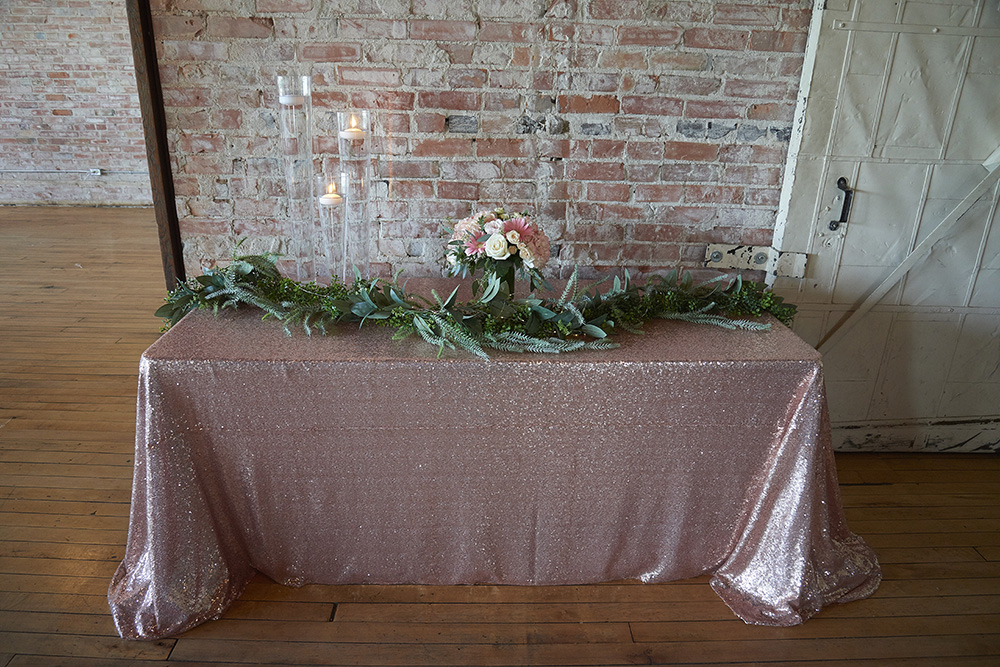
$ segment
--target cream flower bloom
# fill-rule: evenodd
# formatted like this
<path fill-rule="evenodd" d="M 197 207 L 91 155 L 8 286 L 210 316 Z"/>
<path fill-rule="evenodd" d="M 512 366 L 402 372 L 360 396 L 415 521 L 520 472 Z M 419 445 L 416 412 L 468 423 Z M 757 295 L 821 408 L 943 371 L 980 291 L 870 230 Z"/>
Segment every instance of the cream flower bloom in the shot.
<path fill-rule="evenodd" d="M 485 233 L 493 235 L 502 233 L 503 227 L 503 222 L 499 220 L 494 219 L 487 222 L 483 225 L 483 229 Z"/>
<path fill-rule="evenodd" d="M 521 237 L 517 230 L 510 230 L 505 235 L 507 240 L 511 243 L 515 244 L 519 244 Z"/>
<path fill-rule="evenodd" d="M 508 241 L 501 233 L 493 233 L 487 240 L 484 247 L 486 254 L 490 257 L 497 260 L 502 260 L 507 258 L 509 254 L 508 249 Z"/>
<path fill-rule="evenodd" d="M 534 268 L 534 256 L 531 251 L 529 246 L 525 244 L 518 247 L 520 256 L 524 264 L 528 268 Z M 508 232 L 508 235 L 514 232 Z"/>

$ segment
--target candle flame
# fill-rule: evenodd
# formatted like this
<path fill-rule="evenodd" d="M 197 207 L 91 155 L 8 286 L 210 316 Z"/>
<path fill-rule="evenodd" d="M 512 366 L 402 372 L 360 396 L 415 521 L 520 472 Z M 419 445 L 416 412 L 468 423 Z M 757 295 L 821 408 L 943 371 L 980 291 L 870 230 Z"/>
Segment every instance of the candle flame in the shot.
<path fill-rule="evenodd" d="M 336 184 L 334 183 L 329 183 L 327 187 L 327 194 L 331 195 L 336 194 Z"/>
<path fill-rule="evenodd" d="M 351 117 L 350 124 L 352 129 L 357 127 L 357 120 L 356 118 L 353 114 Z"/>

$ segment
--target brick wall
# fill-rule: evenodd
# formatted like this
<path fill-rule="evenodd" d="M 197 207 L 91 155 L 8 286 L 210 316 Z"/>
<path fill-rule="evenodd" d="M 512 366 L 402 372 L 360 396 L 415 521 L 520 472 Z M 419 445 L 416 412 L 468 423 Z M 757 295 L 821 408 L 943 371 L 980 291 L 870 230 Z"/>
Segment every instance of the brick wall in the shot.
<path fill-rule="evenodd" d="M 403 267 L 410 276 L 440 272 L 442 221 L 461 217 L 483 204 L 535 210 L 558 251 L 554 276 L 579 264 L 596 273 L 619 265 L 645 271 L 700 263 L 708 242 L 770 244 L 811 6 L 809 0 L 768 0 L 739 3 L 650 0 L 159 0 L 154 6 L 179 208 L 189 270 L 229 254 L 234 237 L 248 235 L 258 247 L 279 247 L 288 225 L 276 124 L 275 75 L 280 67 L 307 68 L 314 82 L 314 144 L 318 163 L 337 155 L 333 113 L 349 106 L 375 109 L 381 142 L 373 208 L 379 228 L 378 260 L 383 271 Z"/>
<path fill-rule="evenodd" d="M 151 195 L 125 8 L 122 2 L 87 0 L 4 0 L 0 2 L 0 204 L 149 205 Z M 90 169 L 102 169 L 103 175 L 90 175 Z"/>

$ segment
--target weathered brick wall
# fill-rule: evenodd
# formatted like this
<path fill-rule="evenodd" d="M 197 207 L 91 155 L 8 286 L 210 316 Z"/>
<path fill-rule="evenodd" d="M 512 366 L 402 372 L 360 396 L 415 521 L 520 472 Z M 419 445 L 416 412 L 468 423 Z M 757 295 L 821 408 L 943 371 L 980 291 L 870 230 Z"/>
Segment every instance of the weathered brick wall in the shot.
<path fill-rule="evenodd" d="M 144 142 L 124 3 L 93 0 L 1 0 L 0 5 L 0 204 L 133 205 L 150 205 L 151 199 Z M 90 169 L 101 169 L 102 175 L 90 175 Z"/>
<path fill-rule="evenodd" d="M 488 204 L 535 210 L 558 251 L 555 276 L 577 264 L 599 271 L 620 265 L 643 271 L 700 263 L 706 242 L 770 244 L 810 11 L 809 0 L 762 0 L 736 4 L 691 0 L 160 0 L 154 7 L 181 222 L 189 269 L 229 254 L 235 236 L 250 236 L 257 248 L 279 243 L 288 224 L 277 127 L 276 72 L 291 65 L 309 69 L 314 83 L 314 145 L 318 163 L 337 155 L 333 112 L 350 106 L 375 109 L 381 140 L 373 208 L 379 227 L 378 259 L 382 269 L 405 268 L 409 276 L 440 272 L 442 223 Z"/>

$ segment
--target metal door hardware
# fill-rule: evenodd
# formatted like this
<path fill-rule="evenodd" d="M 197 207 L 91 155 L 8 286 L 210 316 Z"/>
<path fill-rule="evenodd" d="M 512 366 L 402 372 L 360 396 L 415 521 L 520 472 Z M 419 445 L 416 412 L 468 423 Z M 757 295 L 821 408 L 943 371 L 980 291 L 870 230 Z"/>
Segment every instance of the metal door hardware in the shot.
<path fill-rule="evenodd" d="M 710 268 L 727 269 L 727 268 L 761 270 L 776 276 L 800 278 L 804 276 L 805 266 L 807 257 L 804 253 L 781 252 L 771 247 L 763 246 L 750 246 L 719 244 L 710 244 L 706 250 L 705 256 L 706 266 Z"/>
<path fill-rule="evenodd" d="M 853 198 L 854 190 L 848 187 L 848 182 L 846 177 L 840 177 L 837 182 L 837 188 L 844 192 L 844 202 L 839 220 L 830 221 L 828 226 L 831 231 L 836 231 L 841 224 L 846 224 L 849 216 Z"/>

